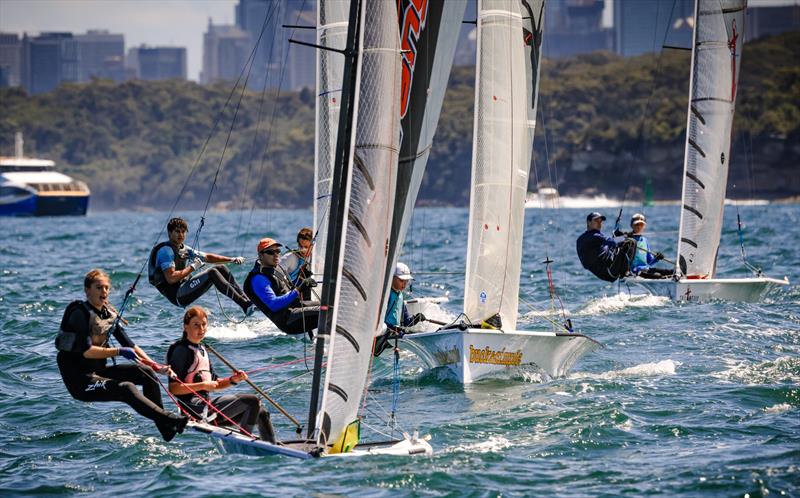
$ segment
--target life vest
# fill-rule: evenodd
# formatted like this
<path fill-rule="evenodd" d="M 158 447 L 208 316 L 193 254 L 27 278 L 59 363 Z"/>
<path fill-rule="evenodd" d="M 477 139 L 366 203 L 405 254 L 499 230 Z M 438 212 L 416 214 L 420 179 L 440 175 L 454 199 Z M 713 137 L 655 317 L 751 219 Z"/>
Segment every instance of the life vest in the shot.
<path fill-rule="evenodd" d="M 646 238 L 640 235 L 636 235 L 632 237 L 636 242 L 637 249 L 631 262 L 631 271 L 637 271 L 649 267 L 648 259 L 649 251 L 649 245 Z"/>
<path fill-rule="evenodd" d="M 109 305 L 105 307 L 109 316 L 105 318 L 100 317 L 93 308 L 85 301 L 73 301 L 67 308 L 62 319 L 59 332 L 55 339 L 55 345 L 57 350 L 61 351 L 81 353 L 80 345 L 76 343 L 77 335 L 76 331 L 71 330 L 68 321 L 74 310 L 78 309 L 82 313 L 89 331 L 89 336 L 92 346 L 107 347 L 109 340 L 109 336 L 116 321 L 117 313 L 115 309 Z"/>
<path fill-rule="evenodd" d="M 262 268 L 258 260 L 245 279 L 243 286 L 244 291 L 254 305 L 266 315 L 279 329 L 284 330 L 289 316 L 291 306 L 285 308 L 279 311 L 272 311 L 259 297 L 254 290 L 252 282 L 254 277 L 260 274 L 267 278 L 276 296 L 282 296 L 292 291 L 293 287 L 288 276 L 280 267 L 272 268 Z"/>
<path fill-rule="evenodd" d="M 297 265 L 295 269 L 289 273 L 289 277 L 291 281 L 296 284 L 303 278 L 305 278 L 306 274 L 306 268 L 307 262 L 304 256 L 302 255 L 305 251 L 301 249 L 296 249 L 290 252 L 298 259 Z"/>
<path fill-rule="evenodd" d="M 148 262 L 148 281 L 165 297 L 172 303 L 178 306 L 177 299 L 177 293 L 180 283 L 172 284 L 168 283 L 162 269 L 157 266 L 156 262 L 158 253 L 160 249 L 167 246 L 173 248 L 174 256 L 175 271 L 179 271 L 185 269 L 187 265 L 188 255 L 183 244 L 177 249 L 168 241 L 157 244 L 152 248 L 150 254 Z"/>
<path fill-rule="evenodd" d="M 404 297 L 403 293 L 391 289 L 390 292 L 388 305 L 384 321 L 387 325 L 396 327 L 403 326 L 403 315 Z"/>
<path fill-rule="evenodd" d="M 183 382 L 188 383 L 206 382 L 213 380 L 208 354 L 204 347 L 200 344 L 196 345 L 190 343 L 186 346 L 194 353 L 194 357 Z"/>

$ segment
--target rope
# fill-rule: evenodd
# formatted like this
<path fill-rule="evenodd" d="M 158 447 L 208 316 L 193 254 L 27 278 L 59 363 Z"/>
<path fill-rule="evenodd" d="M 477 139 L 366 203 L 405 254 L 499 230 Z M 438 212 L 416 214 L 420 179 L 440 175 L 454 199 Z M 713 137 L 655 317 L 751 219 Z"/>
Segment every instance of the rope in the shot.
<path fill-rule="evenodd" d="M 398 338 L 395 336 L 394 360 L 393 371 L 392 394 L 391 423 L 392 434 L 395 428 L 397 407 L 399 398 L 400 378 L 399 359 L 400 359 L 398 343 Z"/>

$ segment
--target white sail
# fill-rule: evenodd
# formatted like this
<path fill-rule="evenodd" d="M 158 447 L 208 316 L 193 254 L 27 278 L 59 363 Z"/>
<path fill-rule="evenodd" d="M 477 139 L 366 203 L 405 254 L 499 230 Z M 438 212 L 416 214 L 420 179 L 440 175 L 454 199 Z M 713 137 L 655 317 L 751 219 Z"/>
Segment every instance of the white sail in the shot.
<path fill-rule="evenodd" d="M 312 265 L 312 270 L 315 275 L 322 275 L 323 269 L 327 229 L 328 211 L 330 204 L 331 177 L 335 152 L 338 128 L 344 61 L 342 53 L 329 50 L 317 50 L 317 82 L 315 153 L 315 163 L 313 225 L 316 235 Z M 319 0 L 317 11 L 317 44 L 339 50 L 343 49 L 346 42 L 347 22 L 350 0 Z"/>
<path fill-rule="evenodd" d="M 725 193 L 729 167 L 731 134 L 743 42 L 746 0 L 696 0 L 694 35 L 685 157 L 680 228 L 678 247 L 679 271 L 688 278 L 711 278 L 715 277 L 717 257 L 721 234 Z"/>
<path fill-rule="evenodd" d="M 464 310 L 469 319 L 476 323 L 499 312 L 504 330 L 516 329 L 525 204 L 535 120 L 538 88 L 539 54 L 544 6 L 544 0 L 479 0 L 477 26 L 477 66 L 473 147 L 472 178 Z"/>
<path fill-rule="evenodd" d="M 360 17 L 359 63 L 356 84 L 357 90 L 348 173 L 343 191 L 333 193 L 344 196 L 346 213 L 338 239 L 342 249 L 336 271 L 337 287 L 332 312 L 326 374 L 317 422 L 318 444 L 323 447 L 337 439 L 348 425 L 355 420 L 366 384 L 374 336 L 382 325 L 384 285 L 383 270 L 387 264 L 387 248 L 392 222 L 400 139 L 400 57 L 397 6 L 392 0 L 363 1 Z"/>

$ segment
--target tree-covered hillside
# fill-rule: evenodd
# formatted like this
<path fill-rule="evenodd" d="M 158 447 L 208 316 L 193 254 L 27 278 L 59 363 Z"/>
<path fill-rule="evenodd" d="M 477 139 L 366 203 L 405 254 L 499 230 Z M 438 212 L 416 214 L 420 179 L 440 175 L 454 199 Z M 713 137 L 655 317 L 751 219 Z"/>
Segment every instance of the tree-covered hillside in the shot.
<path fill-rule="evenodd" d="M 179 81 L 113 83 L 99 80 L 87 85 L 65 85 L 47 94 L 28 96 L 20 89 L 0 89 L 0 153 L 12 154 L 14 131 L 24 132 L 27 155 L 53 159 L 62 171 L 88 181 L 93 191 L 93 208 L 162 208 L 172 206 L 188 175 L 192 176 L 181 207 L 203 207 L 225 148 L 225 152 L 211 205 L 232 206 L 310 206 L 313 194 L 314 98 L 312 91 L 269 93 L 244 92 L 235 122 L 231 123 L 240 94 L 224 86 L 206 87 Z M 562 194 L 598 192 L 621 196 L 631 167 L 631 197 L 650 179 L 659 198 L 679 198 L 688 87 L 690 52 L 669 51 L 659 56 L 649 55 L 626 59 L 603 52 L 542 63 L 540 110 L 535 139 L 535 162 L 530 186 L 557 184 Z M 732 154 L 731 183 L 736 183 L 740 195 L 780 197 L 800 194 L 800 175 L 795 174 L 800 152 L 800 50 L 800 33 L 791 33 L 746 44 L 743 57 Z M 420 201 L 463 205 L 467 201 L 471 152 L 474 67 L 456 67 L 452 74 Z"/>

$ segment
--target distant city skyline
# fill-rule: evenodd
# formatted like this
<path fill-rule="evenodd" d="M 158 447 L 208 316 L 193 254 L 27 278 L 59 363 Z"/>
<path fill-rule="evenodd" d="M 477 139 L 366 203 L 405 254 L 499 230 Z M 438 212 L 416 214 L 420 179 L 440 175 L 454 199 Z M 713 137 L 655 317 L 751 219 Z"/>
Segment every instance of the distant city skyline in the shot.
<path fill-rule="evenodd" d="M 0 0 L 0 32 L 37 34 L 52 31 L 69 31 L 77 34 L 93 30 L 106 30 L 124 35 L 126 50 L 140 45 L 185 47 L 187 51 L 187 77 L 198 82 L 203 60 L 203 36 L 208 27 L 208 18 L 216 25 L 235 24 L 235 7 L 239 0 Z M 800 5 L 800 0 L 749 0 L 749 5 L 755 7 L 786 5 Z M 285 0 L 294 8 L 307 10 L 315 8 L 315 0 Z M 612 0 L 605 0 L 606 4 L 603 14 L 603 24 L 608 26 L 613 15 Z"/>

